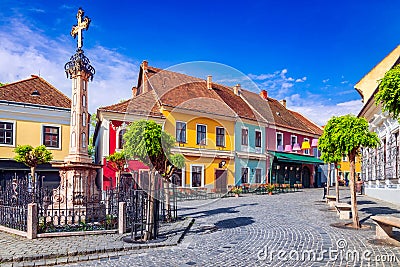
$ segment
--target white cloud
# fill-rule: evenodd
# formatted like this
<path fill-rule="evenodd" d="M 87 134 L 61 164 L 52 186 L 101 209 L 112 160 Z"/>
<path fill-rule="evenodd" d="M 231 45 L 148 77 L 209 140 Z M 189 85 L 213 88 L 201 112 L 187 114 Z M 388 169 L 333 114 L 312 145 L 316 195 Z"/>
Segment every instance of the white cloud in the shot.
<path fill-rule="evenodd" d="M 293 94 L 288 100 L 287 107 L 292 110 L 299 112 L 312 121 L 321 126 L 325 125 L 329 119 L 333 116 L 340 116 L 344 115 L 349 114 L 357 115 L 361 109 L 363 105 L 361 100 L 353 100 L 336 104 L 324 103 L 324 101 L 316 100 L 311 100 L 310 101 L 311 97 L 303 98 L 298 94 Z"/>
<path fill-rule="evenodd" d="M 75 41 L 69 36 L 62 36 L 50 39 L 33 26 L 29 26 L 21 18 L 11 20 L 8 25 L 0 28 L 0 73 L 0 82 L 12 82 L 27 78 L 32 74 L 39 74 L 58 89 L 70 97 L 71 94 L 71 81 L 67 79 L 64 70 L 64 65 L 75 52 Z M 89 106 L 90 112 L 94 112 L 98 107 L 116 103 L 121 99 L 126 99 L 131 97 L 131 87 L 136 84 L 136 75 L 139 64 L 111 49 L 99 45 L 89 49 L 85 49 L 85 55 L 91 60 L 91 64 L 95 67 L 96 71 L 93 82 L 89 84 Z"/>
<path fill-rule="evenodd" d="M 322 80 L 323 83 L 325 83 L 329 82 L 330 79 L 329 78 L 327 79 Z"/>
<path fill-rule="evenodd" d="M 287 77 L 288 71 L 285 67 L 285 69 L 279 70 L 272 73 L 262 74 L 257 75 L 255 74 L 250 74 L 247 76 L 256 83 L 260 89 L 265 89 L 270 92 L 272 96 L 278 99 L 282 99 L 290 93 L 290 89 L 297 83 L 305 82 L 308 79 L 305 76 L 301 78 Z"/>
<path fill-rule="evenodd" d="M 296 83 L 305 82 L 307 79 L 308 78 L 304 76 L 303 78 L 300 78 L 296 79 L 295 83 L 296 81 Z"/>

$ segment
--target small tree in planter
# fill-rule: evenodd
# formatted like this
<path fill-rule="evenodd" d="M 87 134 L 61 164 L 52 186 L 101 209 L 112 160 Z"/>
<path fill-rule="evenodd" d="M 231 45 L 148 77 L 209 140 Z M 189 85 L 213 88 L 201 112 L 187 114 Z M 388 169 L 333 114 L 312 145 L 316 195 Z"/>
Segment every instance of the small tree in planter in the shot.
<path fill-rule="evenodd" d="M 332 117 L 324 128 L 324 131 L 318 142 L 318 148 L 321 152 L 321 160 L 328 164 L 328 170 L 327 189 L 326 194 L 329 195 L 329 191 L 331 180 L 331 163 L 334 163 L 336 168 L 337 163 L 341 161 L 342 156 L 340 153 L 340 149 L 337 148 L 336 143 L 331 139 L 334 137 L 334 133 L 336 129 L 336 124 L 340 122 L 340 119 L 337 117 Z M 335 182 L 336 194 L 336 201 L 339 202 L 339 184 L 336 177 L 335 179 L 337 181 Z M 336 174 L 336 169 L 335 171 Z"/>
<path fill-rule="evenodd" d="M 170 180 L 176 168 L 182 168 L 184 165 L 184 156 L 179 154 L 172 155 L 171 148 L 176 145 L 173 137 L 162 130 L 162 126 L 151 120 L 141 120 L 133 123 L 128 126 L 123 138 L 125 142 L 124 149 L 128 159 L 133 158 L 137 159 L 150 167 L 149 184 L 150 192 L 155 192 L 155 176 L 158 174 L 163 177 L 164 187 L 166 191 L 168 190 Z M 154 214 L 153 205 L 155 200 L 153 194 L 148 194 L 148 206 L 149 208 L 146 215 L 146 230 L 142 241 L 147 241 L 153 238 L 152 235 L 154 227 Z M 167 207 L 169 206 L 169 192 L 165 192 L 166 202 L 168 202 Z M 167 215 L 171 212 L 167 210 Z"/>
<path fill-rule="evenodd" d="M 363 118 L 358 118 L 352 115 L 344 115 L 346 116 L 332 117 L 328 122 L 324 129 L 324 134 L 330 138 L 322 139 L 322 148 L 325 148 L 325 152 L 331 155 L 330 159 L 334 159 L 339 155 L 347 155 L 350 163 L 350 188 L 353 222 L 353 228 L 361 228 L 357 207 L 356 192 L 355 188 L 356 184 L 355 177 L 355 159 L 360 147 L 369 147 L 373 148 L 377 146 L 379 142 L 379 140 L 376 134 L 369 131 L 368 126 L 368 122 Z M 323 149 L 321 153 L 324 153 Z M 326 158 L 329 158 L 328 154 Z"/>
<path fill-rule="evenodd" d="M 110 155 L 106 158 L 108 162 L 110 162 L 111 167 L 116 171 L 116 186 L 117 188 L 120 184 L 120 180 L 122 171 L 124 171 L 125 168 L 124 167 L 126 163 L 126 158 L 125 153 L 122 149 L 122 151 L 117 151 Z"/>
<path fill-rule="evenodd" d="M 15 161 L 22 163 L 29 167 L 30 167 L 31 171 L 32 182 L 35 188 L 36 186 L 35 171 L 38 165 L 43 164 L 50 162 L 53 158 L 52 153 L 43 145 L 34 148 L 30 145 L 19 145 L 13 150 L 16 154 L 15 158 L 14 156 Z"/>

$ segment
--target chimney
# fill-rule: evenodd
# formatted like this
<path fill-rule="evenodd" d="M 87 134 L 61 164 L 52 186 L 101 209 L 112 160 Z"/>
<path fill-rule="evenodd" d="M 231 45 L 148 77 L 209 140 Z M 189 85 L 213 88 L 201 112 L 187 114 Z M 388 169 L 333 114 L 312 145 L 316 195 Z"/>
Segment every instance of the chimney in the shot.
<path fill-rule="evenodd" d="M 286 100 L 284 99 L 282 100 L 278 101 L 286 108 Z"/>
<path fill-rule="evenodd" d="M 141 65 L 142 69 L 142 86 L 141 84 L 142 90 L 138 93 L 144 93 L 148 91 L 148 82 L 147 75 L 148 61 L 144 59 Z"/>
<path fill-rule="evenodd" d="M 207 89 L 210 89 L 211 91 L 212 87 L 212 77 L 213 76 L 209 75 L 207 77 Z"/>
<path fill-rule="evenodd" d="M 241 93 L 241 85 L 239 84 L 235 85 L 233 88 L 234 94 L 239 96 Z"/>
<path fill-rule="evenodd" d="M 260 93 L 260 95 L 262 98 L 267 100 L 268 96 L 268 94 L 266 90 L 262 90 Z"/>
<path fill-rule="evenodd" d="M 132 89 L 132 97 L 135 97 L 137 95 L 138 91 L 137 87 L 133 86 Z"/>

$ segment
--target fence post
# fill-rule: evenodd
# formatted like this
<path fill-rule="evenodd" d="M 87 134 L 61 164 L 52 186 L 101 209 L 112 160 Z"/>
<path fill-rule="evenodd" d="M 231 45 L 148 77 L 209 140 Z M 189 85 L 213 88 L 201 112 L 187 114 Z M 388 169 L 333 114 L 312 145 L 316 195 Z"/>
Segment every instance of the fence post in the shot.
<path fill-rule="evenodd" d="M 37 236 L 38 217 L 37 210 L 37 203 L 32 203 L 28 204 L 27 224 L 27 238 L 30 239 L 35 239 Z"/>
<path fill-rule="evenodd" d="M 126 231 L 126 204 L 128 203 L 124 202 L 119 202 L 118 217 L 118 233 L 120 234 L 124 234 Z"/>

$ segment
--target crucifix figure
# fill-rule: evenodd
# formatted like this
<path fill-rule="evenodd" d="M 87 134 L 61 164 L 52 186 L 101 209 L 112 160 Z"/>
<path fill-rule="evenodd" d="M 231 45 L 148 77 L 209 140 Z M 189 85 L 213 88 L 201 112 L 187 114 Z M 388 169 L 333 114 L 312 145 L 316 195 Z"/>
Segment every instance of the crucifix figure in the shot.
<path fill-rule="evenodd" d="M 91 22 L 90 18 L 86 17 L 87 16 L 83 17 L 84 13 L 83 9 L 79 8 L 79 9 L 76 16 L 78 23 L 78 24 L 73 26 L 70 34 L 72 35 L 75 39 L 77 34 L 78 36 L 78 41 L 77 46 L 79 50 L 81 48 L 83 44 L 82 39 L 83 41 L 82 31 L 84 30 L 88 30 L 90 22 Z"/>

